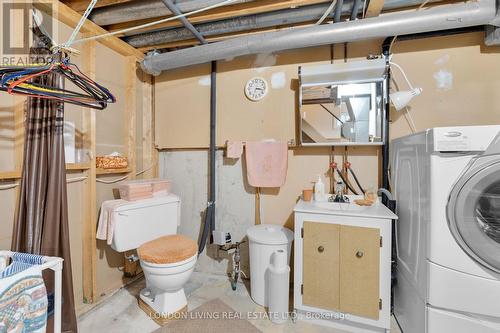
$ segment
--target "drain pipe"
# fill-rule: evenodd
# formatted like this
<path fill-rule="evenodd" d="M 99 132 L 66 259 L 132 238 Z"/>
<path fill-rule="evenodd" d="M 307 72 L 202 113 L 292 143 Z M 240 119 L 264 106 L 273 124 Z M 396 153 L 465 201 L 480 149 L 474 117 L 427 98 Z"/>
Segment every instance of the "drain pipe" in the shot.
<path fill-rule="evenodd" d="M 211 80 L 210 101 L 210 135 L 209 158 L 209 178 L 208 201 L 207 207 L 205 213 L 204 225 L 198 248 L 198 254 L 202 254 L 208 239 L 212 244 L 213 240 L 212 235 L 215 228 L 216 206 L 216 136 L 216 84 L 217 62 L 212 60 L 211 65 L 211 72 L 210 76 Z"/>
<path fill-rule="evenodd" d="M 402 35 L 496 23 L 496 5 L 495 0 L 480 0 L 475 2 L 459 3 L 433 7 L 420 11 L 409 11 L 390 13 L 376 17 L 327 25 L 321 25 L 245 36 L 211 44 L 204 45 L 156 55 L 146 56 L 142 63 L 142 67 L 146 72 L 157 75 L 164 70 L 182 67 L 251 54 L 269 53 L 291 49 L 302 48 L 387 37 L 392 35 L 396 32 Z"/>
<path fill-rule="evenodd" d="M 215 228 L 216 204 L 215 206 L 216 194 L 215 182 L 216 172 L 216 91 L 217 87 L 216 83 L 217 63 L 216 61 L 211 61 L 211 72 L 210 77 L 211 81 L 210 88 L 210 135 L 209 158 L 209 180 L 208 199 L 203 228 L 199 242 L 198 251 L 198 256 L 202 253 L 205 247 L 207 240 L 210 239 L 210 244 L 214 241 L 212 235 Z M 195 27 L 184 17 L 180 19 L 184 26 L 198 39 L 201 44 L 207 44 L 207 42 Z M 170 0 L 162 0 L 166 7 L 176 15 L 182 14 L 179 8 Z"/>
<path fill-rule="evenodd" d="M 384 140 L 384 144 L 382 147 L 382 188 L 387 189 L 390 187 L 389 174 L 390 149 L 389 145 L 390 137 L 390 108 L 391 104 L 390 99 L 391 77 L 390 64 L 390 52 L 389 54 L 391 38 L 386 38 L 383 43 L 382 48 L 382 56 L 386 59 L 387 73 L 387 78 L 385 81 L 385 98 L 386 102 L 385 109 L 385 120 L 383 124 Z M 386 206 L 388 202 L 386 198 L 382 198 L 383 202 Z"/>
<path fill-rule="evenodd" d="M 337 2 L 335 11 L 334 16 L 334 21 L 335 23 L 340 22 L 344 1 L 345 0 L 338 0 Z"/>
<path fill-rule="evenodd" d="M 350 19 L 351 21 L 356 20 L 361 4 L 361 0 L 354 0 Z"/>
<path fill-rule="evenodd" d="M 212 60 L 211 65 L 211 80 L 210 103 L 210 166 L 209 170 L 210 174 L 210 193 L 209 200 L 212 204 L 212 211 L 210 224 L 211 228 L 211 232 L 210 234 L 212 237 L 212 233 L 215 229 L 216 195 L 216 90 L 217 62 Z M 210 236 L 210 244 L 214 240 Z"/>

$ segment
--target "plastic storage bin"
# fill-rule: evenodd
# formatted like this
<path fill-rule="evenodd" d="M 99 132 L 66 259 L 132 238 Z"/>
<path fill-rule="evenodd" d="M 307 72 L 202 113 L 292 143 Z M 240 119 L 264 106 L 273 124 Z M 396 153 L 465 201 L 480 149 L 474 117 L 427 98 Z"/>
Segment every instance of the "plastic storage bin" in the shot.
<path fill-rule="evenodd" d="M 289 265 L 290 261 L 291 247 L 293 241 L 294 235 L 292 231 L 282 226 L 265 224 L 249 227 L 247 234 L 249 241 L 250 267 L 251 297 L 256 303 L 262 306 L 268 306 L 268 298 L 269 272 L 268 268 L 271 263 L 271 257 L 275 250 L 284 250 L 287 254 L 287 264 Z"/>
<path fill-rule="evenodd" d="M 146 179 L 144 180 L 134 180 L 126 182 L 118 187 L 120 195 L 120 198 L 129 201 L 133 201 L 147 199 L 158 196 L 165 196 L 169 194 L 170 190 L 170 181 L 161 179 Z"/>

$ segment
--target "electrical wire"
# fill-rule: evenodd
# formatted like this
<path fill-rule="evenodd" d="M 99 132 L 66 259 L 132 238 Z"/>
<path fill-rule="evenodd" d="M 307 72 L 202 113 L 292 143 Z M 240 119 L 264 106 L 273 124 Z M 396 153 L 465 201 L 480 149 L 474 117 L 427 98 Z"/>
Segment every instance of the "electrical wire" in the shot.
<path fill-rule="evenodd" d="M 414 88 L 409 80 L 405 72 L 401 66 L 391 61 L 388 63 L 392 66 L 395 66 L 401 73 L 403 77 L 412 91 Z"/>
<path fill-rule="evenodd" d="M 408 106 L 405 107 L 404 115 L 412 133 L 416 133 L 417 131 L 412 115 Z M 415 90 L 413 86 L 409 80 L 405 72 L 401 66 L 391 61 L 388 63 L 392 66 L 396 67 L 400 72 L 411 90 Z"/>
<path fill-rule="evenodd" d="M 7 190 L 15 188 L 19 186 L 19 184 L 17 183 L 13 184 L 7 185 L 0 185 L 0 190 Z"/>
<path fill-rule="evenodd" d="M 111 184 L 115 183 L 120 182 L 127 179 L 130 175 L 128 173 L 127 175 L 113 180 L 105 181 L 107 180 L 96 179 L 96 183 L 97 182 L 105 184 Z M 136 173 L 136 176 L 142 175 L 144 173 L 150 170 L 157 165 L 155 164 L 157 163 L 153 164 L 147 168 L 144 169 Z"/>
<path fill-rule="evenodd" d="M 68 48 L 72 45 L 76 38 L 82 27 L 85 23 L 87 19 L 97 2 L 97 0 L 92 0 L 89 4 L 86 10 L 82 16 L 79 22 L 73 31 L 69 39 L 65 42 L 63 46 L 64 48 Z"/>
<path fill-rule="evenodd" d="M 363 4 L 362 17 L 364 20 L 366 13 L 366 8 L 367 0 L 364 0 Z"/>
<path fill-rule="evenodd" d="M 72 45 L 93 40 L 104 38 L 120 34 L 123 34 L 128 32 L 153 26 L 163 23 L 179 19 L 180 18 L 189 16 L 206 11 L 220 7 L 234 2 L 238 0 L 227 0 L 219 3 L 196 10 L 178 15 L 159 20 L 152 22 L 136 26 L 124 29 L 103 34 L 80 39 L 73 42 Z"/>
<path fill-rule="evenodd" d="M 88 177 L 86 176 L 81 176 L 83 177 L 79 177 L 71 178 L 66 180 L 66 183 L 73 183 L 82 181 L 88 179 Z"/>
<path fill-rule="evenodd" d="M 358 195 L 357 191 L 356 191 L 352 188 L 350 184 L 342 174 L 338 167 L 335 167 L 335 169 L 342 180 L 346 185 L 346 186 L 354 195 Z"/>
<path fill-rule="evenodd" d="M 96 179 L 96 183 L 97 182 L 105 184 L 112 184 L 120 182 L 127 179 L 130 176 L 128 175 L 121 177 L 117 179 L 106 181 L 108 180 Z"/>
<path fill-rule="evenodd" d="M 136 175 L 137 176 L 141 175 L 150 170 L 157 165 L 155 164 L 157 163 L 153 164 L 149 167 L 140 171 L 141 172 L 137 172 Z"/>
<path fill-rule="evenodd" d="M 361 185 L 355 173 L 352 169 L 350 163 L 348 164 L 350 165 L 346 165 L 346 169 L 351 173 L 358 187 L 361 191 L 364 195 L 365 194 L 365 190 L 364 189 Z"/>
<path fill-rule="evenodd" d="M 337 0 L 333 0 L 332 2 L 325 12 L 321 17 L 315 24 L 316 25 L 321 25 L 323 22 L 330 14 L 336 6 L 337 2 Z"/>
<path fill-rule="evenodd" d="M 409 108 L 407 107 L 405 107 L 404 115 L 407 122 L 409 126 L 412 133 L 416 133 L 417 131 L 412 115 Z"/>

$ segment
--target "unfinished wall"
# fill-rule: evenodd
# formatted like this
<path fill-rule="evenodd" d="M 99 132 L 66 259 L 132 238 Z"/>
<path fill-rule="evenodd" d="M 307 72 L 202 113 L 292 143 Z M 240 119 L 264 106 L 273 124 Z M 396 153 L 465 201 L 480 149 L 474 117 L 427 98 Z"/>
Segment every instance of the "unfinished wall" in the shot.
<path fill-rule="evenodd" d="M 134 115 L 136 140 L 134 150 L 136 165 L 130 168 L 135 172 L 116 175 L 99 175 L 98 179 L 111 180 L 125 176 L 134 177 L 136 169 L 141 170 L 143 164 L 143 114 L 142 109 L 144 105 L 142 80 L 146 78 L 139 69 L 132 79 L 136 82 L 133 86 L 137 97 L 135 105 L 126 105 L 131 81 L 124 73 L 130 72 L 130 64 L 126 62 L 125 57 L 97 43 L 95 56 L 96 68 L 96 81 L 108 88 L 117 98 L 117 104 L 110 104 L 106 110 L 96 112 L 96 151 L 101 155 L 116 151 L 127 155 L 128 141 L 131 131 L 125 115 L 128 109 Z M 20 143 L 24 134 L 23 122 L 24 116 L 24 98 L 0 92 L 0 188 L 0 249 L 10 249 L 13 225 L 15 216 L 19 186 L 9 189 L 2 189 L 4 185 L 19 184 L 20 170 L 21 166 L 17 159 L 23 148 Z M 89 272 L 93 267 L 85 266 L 86 259 L 82 242 L 85 232 L 86 198 L 89 179 L 81 179 L 90 167 L 88 157 L 76 165 L 67 165 L 69 222 L 75 304 L 78 313 L 89 309 L 84 302 L 84 271 Z M 104 242 L 97 245 L 97 265 L 96 269 L 97 285 L 97 296 L 108 294 L 119 288 L 128 281 L 122 279 L 123 255 L 111 250 Z M 65 119 L 74 123 L 76 128 L 76 144 L 81 147 L 89 143 L 83 143 L 83 136 L 90 134 L 84 130 L 84 117 L 88 115 L 89 110 L 69 104 L 65 104 Z M 119 183 L 111 185 L 97 185 L 97 210 L 103 200 L 114 199 L 113 190 Z M 82 69 L 86 68 L 85 63 L 88 50 L 84 44 L 76 44 L 74 48 L 85 52 L 78 56 L 73 56 L 71 60 Z M 59 41 L 67 40 L 73 29 L 60 22 L 54 35 Z M 91 216 L 97 220 L 98 211 L 94 211 Z"/>
<path fill-rule="evenodd" d="M 493 124 L 500 122 L 500 101 L 493 96 L 500 86 L 499 49 L 483 46 L 483 33 L 470 33 L 456 36 L 397 42 L 394 46 L 394 61 L 402 65 L 414 85 L 424 88 L 424 92 L 412 102 L 411 111 L 418 130 L 438 126 Z M 330 63 L 330 46 L 289 51 L 273 55 L 250 56 L 218 62 L 217 145 L 222 147 L 226 140 L 256 140 L 271 138 L 287 141 L 295 137 L 297 102 L 297 69 L 301 64 Z M 156 144 L 162 149 L 160 163 L 161 175 L 173 181 L 173 190 L 183 199 L 182 233 L 197 240 L 201 224 L 201 216 L 206 206 L 207 150 L 183 150 L 178 148 L 207 148 L 209 141 L 209 65 L 201 65 L 166 72 L 156 79 Z M 318 174 L 327 175 L 331 152 L 335 157 L 335 161 L 341 163 L 345 147 L 327 148 L 304 147 L 290 149 L 287 182 L 281 189 L 265 189 L 262 196 L 263 222 L 284 225 L 293 228 L 293 208 L 302 188 L 309 187 Z M 224 160 L 219 150 L 217 162 L 217 228 L 232 232 L 235 239 L 240 240 L 254 220 L 254 188 L 245 187 L 244 163 Z M 348 158 L 364 186 L 379 185 L 380 148 L 348 147 Z M 257 76 L 263 76 L 271 86 L 269 93 L 261 102 L 254 103 L 245 98 L 243 88 L 248 79 Z M 382 40 L 348 44 L 348 61 L 363 58 L 370 53 L 379 54 Z M 208 256 L 200 257 L 197 270 L 224 273 L 228 265 L 227 261 L 214 260 L 213 249 L 209 249 Z M 391 139 L 411 133 L 404 114 L 391 110 Z M 334 62 L 344 61 L 343 44 L 334 48 Z M 406 83 L 395 69 L 394 80 L 403 90 Z"/>

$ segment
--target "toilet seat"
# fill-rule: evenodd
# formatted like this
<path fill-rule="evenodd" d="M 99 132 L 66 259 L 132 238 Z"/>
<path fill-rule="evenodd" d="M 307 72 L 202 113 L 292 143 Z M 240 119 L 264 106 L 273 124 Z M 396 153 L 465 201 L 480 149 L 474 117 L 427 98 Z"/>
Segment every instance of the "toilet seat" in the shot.
<path fill-rule="evenodd" d="M 198 249 L 197 243 L 191 239 L 182 235 L 167 235 L 145 243 L 139 247 L 137 251 L 140 259 L 141 260 L 148 263 L 159 264 L 169 264 L 181 262 L 192 257 L 197 253 Z"/>

